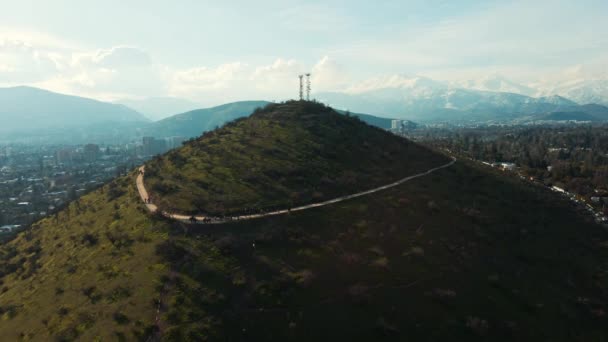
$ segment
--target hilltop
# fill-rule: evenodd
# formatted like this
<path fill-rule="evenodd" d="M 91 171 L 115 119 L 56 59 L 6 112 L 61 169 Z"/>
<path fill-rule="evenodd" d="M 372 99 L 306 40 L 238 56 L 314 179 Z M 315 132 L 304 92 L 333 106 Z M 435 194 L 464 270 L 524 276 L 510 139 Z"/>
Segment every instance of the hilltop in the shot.
<path fill-rule="evenodd" d="M 318 103 L 297 101 L 280 104 L 270 104 L 255 111 L 250 117 L 234 121 L 221 128 L 188 143 L 184 146 L 148 163 L 146 181 L 151 196 L 161 208 L 174 212 L 220 215 L 284 208 L 321 201 L 380 186 L 445 163 L 450 160 L 414 143 L 367 124 L 358 119 L 339 114 L 330 108 Z"/>
<path fill-rule="evenodd" d="M 182 136 L 188 138 L 192 138 L 199 137 L 203 132 L 210 131 L 231 121 L 248 116 L 257 109 L 271 104 L 270 102 L 262 101 L 239 101 L 208 108 L 194 110 L 174 115 L 150 124 L 143 129 L 145 134 L 157 137 L 161 137 Z M 386 129 L 391 128 L 391 119 L 382 118 L 366 114 L 350 113 L 350 115 L 358 117 L 363 121 L 371 125 Z M 346 114 L 346 112 L 338 111 L 342 114 Z"/>
<path fill-rule="evenodd" d="M 608 237 L 606 231 L 573 210 L 568 201 L 549 191 L 496 171 L 460 160 L 452 166 L 378 193 L 327 206 L 271 218 L 212 226 L 186 225 L 148 214 L 136 191 L 134 171 L 75 201 L 57 215 L 44 219 L 0 249 L 0 340 L 61 340 L 167 340 L 252 341 L 369 340 L 584 341 L 606 339 L 608 300 Z M 273 105 L 186 144 L 183 148 L 150 162 L 146 182 L 150 188 L 155 181 L 188 186 L 193 195 L 178 187 L 166 196 L 215 196 L 226 212 L 251 203 L 274 205 L 293 198 L 290 193 L 322 184 L 315 189 L 328 197 L 400 178 L 441 164 L 449 158 L 315 103 L 288 103 Z M 323 181 L 341 178 L 339 170 L 349 170 L 348 183 Z M 273 168 L 289 175 L 267 174 Z M 190 203 L 177 202 L 183 211 Z M 243 190 L 243 196 L 226 196 Z M 205 175 L 204 181 L 194 179 L 196 175 Z"/>

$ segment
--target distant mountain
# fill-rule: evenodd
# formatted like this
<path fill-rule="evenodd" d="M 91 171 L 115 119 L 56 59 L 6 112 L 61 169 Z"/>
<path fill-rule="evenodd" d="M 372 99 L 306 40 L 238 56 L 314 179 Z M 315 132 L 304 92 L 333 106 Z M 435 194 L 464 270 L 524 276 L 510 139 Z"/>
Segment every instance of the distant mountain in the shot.
<path fill-rule="evenodd" d="M 513 93 L 531 96 L 537 94 L 537 90 L 527 86 L 512 81 L 500 75 L 493 75 L 481 78 L 482 79 L 462 81 L 450 82 L 450 85 L 454 87 L 484 91 L 501 92 Z"/>
<path fill-rule="evenodd" d="M 270 102 L 262 101 L 241 101 L 222 105 L 210 108 L 195 110 L 175 115 L 153 123 L 144 128 L 144 134 L 159 137 L 182 136 L 188 138 L 198 137 L 204 132 L 211 130 L 226 123 L 236 119 L 248 116 L 258 107 L 264 107 Z M 391 128 L 391 119 L 383 118 L 367 114 L 355 113 L 350 113 L 351 116 L 357 117 L 370 125 L 386 129 Z M 337 111 L 343 115 L 346 111 Z"/>
<path fill-rule="evenodd" d="M 352 116 L 357 117 L 362 121 L 367 123 L 370 125 L 385 129 L 391 128 L 392 119 L 374 116 L 373 115 L 357 113 L 350 113 L 349 111 L 348 115 Z M 340 110 L 336 110 L 338 113 L 346 115 L 347 111 Z"/>
<path fill-rule="evenodd" d="M 146 127 L 144 131 L 148 135 L 158 137 L 181 136 L 189 138 L 198 136 L 205 132 L 213 129 L 235 119 L 247 116 L 253 112 L 256 108 L 265 106 L 269 103 L 265 101 L 241 101 L 222 105 L 210 108 L 195 110 L 175 115 L 153 123 Z"/>
<path fill-rule="evenodd" d="M 561 121 L 598 121 L 594 116 L 584 112 L 577 111 L 575 112 L 553 112 L 540 117 L 542 120 Z"/>
<path fill-rule="evenodd" d="M 10 88 L 0 88 L 0 133 L 23 136 L 35 135 L 41 132 L 46 132 L 58 130 L 69 130 L 109 123 L 145 123 L 149 120 L 139 113 L 123 105 L 108 103 L 86 98 L 61 94 L 30 87 L 14 87 Z"/>
<path fill-rule="evenodd" d="M 170 97 L 152 97 L 154 98 L 149 98 L 137 100 L 133 99 L 125 99 L 117 101 L 118 102 L 136 110 L 152 120 L 160 120 L 176 114 L 191 111 L 202 107 L 200 104 L 185 99 Z"/>
<path fill-rule="evenodd" d="M 589 121 L 608 121 L 608 107 L 602 105 L 594 104 L 588 104 L 586 105 L 582 105 L 567 107 L 563 108 L 563 113 L 582 113 L 586 114 L 583 116 L 577 115 L 580 117 L 585 117 L 589 118 Z"/>
<path fill-rule="evenodd" d="M 360 87 L 351 89 L 348 93 L 329 92 L 316 95 L 321 101 L 339 108 L 370 113 L 393 118 L 404 118 L 422 122 L 445 121 L 504 121 L 521 120 L 526 118 L 558 111 L 588 111 L 584 108 L 572 108 L 579 106 L 576 102 L 557 95 L 541 97 L 534 97 L 513 93 L 460 88 L 444 83 L 435 81 L 422 77 L 401 77 L 388 79 L 383 83 L 390 86 L 377 88 L 378 84 L 364 84 Z M 487 88 L 502 89 L 507 86 L 517 86 L 504 79 L 499 78 L 486 82 Z"/>
<path fill-rule="evenodd" d="M 589 80 L 579 79 L 548 86 L 538 85 L 542 89 L 540 94 L 558 94 L 571 99 L 581 104 L 590 104 L 594 103 L 608 106 L 608 80 L 596 79 L 598 80 Z"/>

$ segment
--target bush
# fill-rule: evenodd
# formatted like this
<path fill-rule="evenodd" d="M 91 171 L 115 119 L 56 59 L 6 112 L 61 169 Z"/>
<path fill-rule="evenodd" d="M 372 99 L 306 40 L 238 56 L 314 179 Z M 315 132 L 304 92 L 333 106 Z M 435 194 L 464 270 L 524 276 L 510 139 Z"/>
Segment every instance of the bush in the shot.
<path fill-rule="evenodd" d="M 130 319 L 124 314 L 120 312 L 115 312 L 113 316 L 114 319 L 117 324 L 122 325 L 128 324 L 130 321 Z"/>
<path fill-rule="evenodd" d="M 85 233 L 82 237 L 81 242 L 82 240 L 82 243 L 88 246 L 96 246 L 99 240 L 97 234 Z"/>

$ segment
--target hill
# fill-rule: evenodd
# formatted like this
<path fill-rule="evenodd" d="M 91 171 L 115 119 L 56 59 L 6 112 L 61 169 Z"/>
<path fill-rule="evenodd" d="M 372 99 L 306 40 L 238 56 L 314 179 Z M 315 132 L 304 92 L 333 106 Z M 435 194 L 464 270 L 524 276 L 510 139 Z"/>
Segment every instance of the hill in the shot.
<path fill-rule="evenodd" d="M 185 99 L 170 97 L 151 97 L 153 98 L 137 99 L 125 99 L 118 101 L 118 102 L 136 110 L 152 120 L 160 120 L 179 113 L 183 113 L 194 110 L 202 106 L 199 104 Z"/>
<path fill-rule="evenodd" d="M 219 215 L 241 213 L 247 208 L 254 211 L 306 204 L 376 187 L 403 178 L 403 175 L 414 174 L 448 162 L 445 157 L 431 153 L 427 149 L 367 124 L 356 118 L 341 115 L 322 104 L 292 101 L 284 104 L 269 104 L 263 109 L 256 110 L 250 117 L 232 122 L 218 130 L 204 134 L 201 138 L 148 163 L 146 180 L 151 196 L 159 206 L 170 211 Z"/>
<path fill-rule="evenodd" d="M 200 136 L 204 132 L 212 130 L 219 126 L 236 119 L 247 116 L 253 112 L 256 108 L 265 106 L 269 102 L 261 101 L 240 101 L 226 104 L 210 108 L 194 110 L 169 117 L 153 123 L 145 129 L 146 134 L 157 137 L 181 136 L 189 138 Z"/>
<path fill-rule="evenodd" d="M 167 340 L 252 341 L 369 340 L 576 341 L 605 340 L 608 304 L 608 237 L 606 231 L 574 211 L 567 200 L 549 191 L 494 170 L 459 160 L 455 165 L 384 191 L 320 208 L 270 218 L 220 225 L 186 225 L 150 215 L 136 193 L 135 172 L 118 179 L 72 203 L 56 215 L 45 219 L 0 248 L 0 340 Z M 176 171 L 168 155 L 148 164 L 151 169 L 156 162 L 158 176 L 178 175 L 181 169 L 185 180 L 191 176 L 188 170 L 202 169 L 200 163 L 208 163 L 228 176 L 240 174 L 261 178 L 267 176 L 257 159 L 282 167 L 285 159 L 307 166 L 320 159 L 358 175 L 382 175 L 373 163 L 405 168 L 434 167 L 446 158 L 403 139 L 404 155 L 389 152 L 402 145 L 384 132 L 316 105 L 303 106 L 297 111 L 284 111 L 299 104 L 275 105 L 193 141 L 176 152 L 188 157 Z M 292 154 L 309 158 L 308 149 L 318 146 L 320 155 L 309 162 L 292 159 L 255 143 L 272 142 L 271 147 L 281 148 L 276 139 L 293 148 Z M 333 177 L 332 168 L 306 169 L 305 177 L 313 182 L 320 176 Z M 356 151 L 387 150 L 384 162 L 370 153 L 356 155 L 343 150 L 342 144 Z M 220 150 L 236 158 L 245 151 L 249 161 L 242 165 L 215 153 Z M 349 186 L 356 190 L 375 179 L 363 177 Z M 290 144 L 289 135 L 314 139 L 300 144 Z M 277 178 L 277 182 L 297 188 L 302 185 Z M 244 151 L 238 149 L 240 139 L 252 144 Z M 339 140 L 364 133 L 365 139 Z M 217 183 L 230 195 L 230 184 Z M 221 160 L 201 159 L 210 154 Z M 251 197 L 264 199 L 264 191 Z M 230 196 L 218 199 L 229 204 Z M 297 180 L 301 172 L 290 176 Z"/>
<path fill-rule="evenodd" d="M 18 135 L 35 135 L 43 131 L 63 129 L 67 131 L 71 129 L 85 127 L 103 123 L 143 123 L 148 120 L 137 112 L 122 105 L 108 103 L 80 97 L 60 94 L 40 89 L 28 87 L 14 87 L 12 88 L 0 88 L 0 118 L 3 123 L 0 127 L 0 133 Z"/>
<path fill-rule="evenodd" d="M 385 118 L 371 115 L 367 114 L 355 113 L 347 112 L 349 111 L 335 110 L 341 114 L 348 115 L 359 118 L 361 121 L 365 122 L 370 125 L 378 127 L 384 129 L 390 129 L 391 125 L 392 119 Z"/>
<path fill-rule="evenodd" d="M 592 115 L 588 114 L 584 112 L 577 111 L 575 112 L 554 112 L 541 116 L 542 120 L 563 121 L 594 121 L 598 120 Z"/>

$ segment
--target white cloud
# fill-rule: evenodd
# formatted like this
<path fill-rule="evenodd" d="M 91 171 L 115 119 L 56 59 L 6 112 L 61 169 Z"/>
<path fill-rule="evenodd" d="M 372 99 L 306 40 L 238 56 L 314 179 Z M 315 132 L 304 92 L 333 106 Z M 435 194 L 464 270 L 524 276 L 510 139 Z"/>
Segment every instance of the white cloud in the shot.
<path fill-rule="evenodd" d="M 52 52 L 37 48 L 20 41 L 5 41 L 0 44 L 0 64 L 3 68 L 0 68 L 0 82 L 5 83 L 14 80 L 25 83 L 38 81 L 56 75 L 61 67 L 63 62 L 59 56 Z"/>
<path fill-rule="evenodd" d="M 0 41 L 0 86 L 28 85 L 37 86 L 56 91 L 108 100 L 136 95 L 155 96 L 165 94 L 164 67 L 153 64 L 150 56 L 144 50 L 130 46 L 119 46 L 91 51 L 64 43 L 59 39 L 42 34 L 22 33 L 14 32 L 10 37 L 3 31 Z"/>
<path fill-rule="evenodd" d="M 349 74 L 346 72 L 345 68 L 334 59 L 333 59 L 328 56 L 324 56 L 312 69 L 312 80 L 315 90 L 324 91 L 336 91 L 345 89 L 352 81 Z"/>
<path fill-rule="evenodd" d="M 229 91 L 231 87 L 240 82 L 246 81 L 244 73 L 248 66 L 239 62 L 233 62 L 220 65 L 214 68 L 206 67 L 199 67 L 182 70 L 177 70 L 170 73 L 168 88 L 169 95 L 177 97 L 183 97 L 191 99 L 204 98 L 208 101 L 207 96 L 213 96 L 224 95 Z"/>
<path fill-rule="evenodd" d="M 608 55 L 600 53 L 608 48 L 608 36 L 599 34 L 608 30 L 605 14 L 584 12 L 575 3 L 540 1 L 532 3 L 519 1 L 490 6 L 458 16 L 443 16 L 436 21 L 412 23 L 404 14 L 404 20 L 390 25 L 391 29 L 376 35 L 347 36 L 351 30 L 355 33 L 362 21 L 354 12 L 342 11 L 331 4 L 300 4 L 268 14 L 278 27 L 293 31 L 294 41 L 308 51 L 271 52 L 284 58 L 255 56 L 226 58 L 235 62 L 223 63 L 224 57 L 216 59 L 214 64 L 187 65 L 178 67 L 160 61 L 141 47 L 130 45 L 119 45 L 98 49 L 83 46 L 43 33 L 0 28 L 0 85 L 28 84 L 62 92 L 104 99 L 176 96 L 211 104 L 244 99 L 284 99 L 297 97 L 298 74 L 312 72 L 312 92 L 348 90 L 354 92 L 393 86 L 406 86 L 413 78 L 401 76 L 404 72 L 444 81 L 477 80 L 496 74 L 522 84 L 550 91 L 563 82 L 596 79 L 608 79 L 605 66 Z M 326 48 L 315 40 L 339 34 L 345 43 Z"/>

